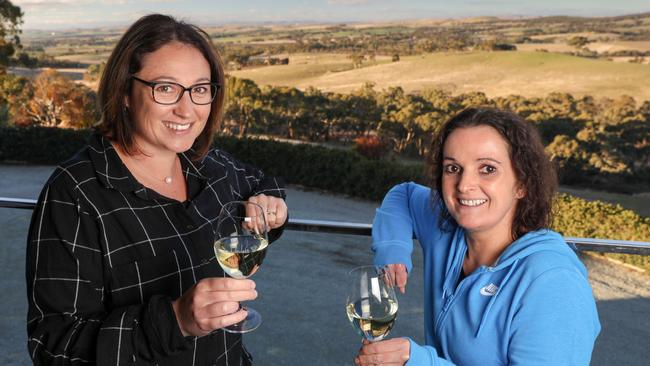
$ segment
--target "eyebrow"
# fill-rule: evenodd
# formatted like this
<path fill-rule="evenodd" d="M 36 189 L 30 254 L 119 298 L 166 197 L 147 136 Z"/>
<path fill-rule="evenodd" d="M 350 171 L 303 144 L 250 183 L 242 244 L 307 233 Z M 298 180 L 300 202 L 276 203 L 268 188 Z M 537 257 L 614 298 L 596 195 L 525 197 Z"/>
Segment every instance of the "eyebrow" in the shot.
<path fill-rule="evenodd" d="M 169 81 L 171 81 L 180 84 L 178 79 L 175 79 L 177 78 L 170 76 L 162 75 L 160 76 L 155 78 L 152 80 L 160 82 Z M 199 83 L 207 82 L 211 82 L 211 78 L 202 77 L 198 79 L 197 79 L 192 85 Z"/>
<path fill-rule="evenodd" d="M 476 159 L 476 161 L 490 161 L 496 163 L 500 165 L 502 164 L 502 162 L 493 158 L 485 157 L 481 158 Z M 443 161 L 446 160 L 456 161 L 457 160 L 452 157 L 446 156 L 443 156 Z"/>

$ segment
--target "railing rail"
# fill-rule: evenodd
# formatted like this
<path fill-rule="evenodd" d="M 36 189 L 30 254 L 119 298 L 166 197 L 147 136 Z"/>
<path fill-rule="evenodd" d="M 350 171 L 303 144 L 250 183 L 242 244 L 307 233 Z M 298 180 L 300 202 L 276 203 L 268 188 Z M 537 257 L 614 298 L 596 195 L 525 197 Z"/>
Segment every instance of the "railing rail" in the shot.
<path fill-rule="evenodd" d="M 610 253 L 620 253 L 631 254 L 650 255 L 650 242 L 631 241 L 589 238 L 565 237 L 566 242 L 575 250 L 582 251 L 590 251 Z M 370 236 L 372 225 L 367 223 L 354 223 L 346 222 L 290 218 L 286 228 L 288 230 L 354 235 Z M 30 209 L 34 209 L 37 201 L 33 199 L 25 199 L 4 197 L 0 197 L 0 208 Z"/>

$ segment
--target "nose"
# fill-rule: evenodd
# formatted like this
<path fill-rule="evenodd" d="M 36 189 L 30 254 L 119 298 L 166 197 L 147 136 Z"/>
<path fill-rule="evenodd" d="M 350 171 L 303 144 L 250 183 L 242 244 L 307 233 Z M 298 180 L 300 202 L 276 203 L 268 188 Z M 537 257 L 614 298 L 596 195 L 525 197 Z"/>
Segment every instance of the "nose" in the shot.
<path fill-rule="evenodd" d="M 478 176 L 469 172 L 465 171 L 461 173 L 457 182 L 457 190 L 461 193 L 467 193 L 472 191 L 477 188 Z"/>
<path fill-rule="evenodd" d="M 190 97 L 189 91 L 185 90 L 187 91 L 183 91 L 183 95 L 182 95 L 180 100 L 174 105 L 174 113 L 178 116 L 184 118 L 189 118 L 193 107 L 193 103 Z"/>

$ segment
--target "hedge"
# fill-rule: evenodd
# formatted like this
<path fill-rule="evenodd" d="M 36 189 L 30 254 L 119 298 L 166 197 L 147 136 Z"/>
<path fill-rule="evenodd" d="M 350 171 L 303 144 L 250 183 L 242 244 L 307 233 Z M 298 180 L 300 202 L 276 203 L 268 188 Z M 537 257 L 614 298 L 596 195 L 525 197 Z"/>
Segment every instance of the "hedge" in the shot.
<path fill-rule="evenodd" d="M 220 136 L 215 139 L 215 145 L 247 163 L 257 166 L 268 174 L 281 177 L 288 183 L 335 192 L 366 199 L 380 200 L 390 187 L 405 180 L 423 181 L 423 167 L 415 163 L 406 165 L 397 163 L 371 160 L 353 151 L 339 150 L 305 144 L 293 144 L 268 140 L 247 138 L 243 139 L 227 136 Z M 0 161 L 37 164 L 56 164 L 67 159 L 82 148 L 92 133 L 90 130 L 76 130 L 40 127 L 18 128 L 0 128 Z"/>

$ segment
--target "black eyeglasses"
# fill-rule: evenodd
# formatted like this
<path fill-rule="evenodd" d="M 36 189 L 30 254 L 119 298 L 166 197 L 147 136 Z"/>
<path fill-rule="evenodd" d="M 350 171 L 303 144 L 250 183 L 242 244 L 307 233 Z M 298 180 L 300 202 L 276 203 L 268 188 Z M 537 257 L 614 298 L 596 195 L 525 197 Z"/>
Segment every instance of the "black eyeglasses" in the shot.
<path fill-rule="evenodd" d="M 218 83 L 210 82 L 194 84 L 186 88 L 182 85 L 174 82 L 167 82 L 169 81 L 159 82 L 147 81 L 132 75 L 132 78 L 150 87 L 151 87 L 153 99 L 156 103 L 164 105 L 170 105 L 178 103 L 185 92 L 188 91 L 192 102 L 198 105 L 206 105 L 211 103 L 214 99 L 220 86 Z"/>

